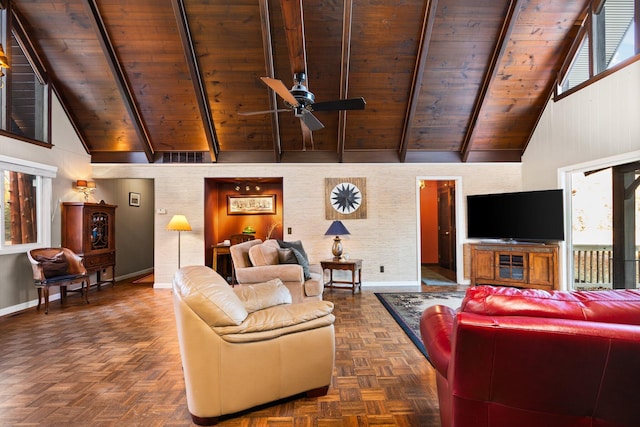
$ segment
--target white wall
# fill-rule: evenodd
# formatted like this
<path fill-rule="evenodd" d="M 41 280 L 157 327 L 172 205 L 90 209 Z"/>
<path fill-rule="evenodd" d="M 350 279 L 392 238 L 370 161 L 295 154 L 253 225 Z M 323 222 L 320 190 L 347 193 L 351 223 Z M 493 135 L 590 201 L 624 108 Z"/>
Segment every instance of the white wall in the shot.
<path fill-rule="evenodd" d="M 521 188 L 521 164 L 500 164 L 279 164 L 238 165 L 220 164 L 196 165 L 192 164 L 150 165 L 94 164 L 93 178 L 153 178 L 155 183 L 155 209 L 166 209 L 166 215 L 155 214 L 154 273 L 157 287 L 168 285 L 177 266 L 177 233 L 164 230 L 173 214 L 181 213 L 187 216 L 194 232 L 182 232 L 181 265 L 204 264 L 204 177 L 283 177 L 284 219 L 283 230 L 292 227 L 292 234 L 284 236 L 285 240 L 302 240 L 313 263 L 330 256 L 332 238 L 323 236 L 331 221 L 325 219 L 324 202 L 324 178 L 366 177 L 367 219 L 344 221 L 351 234 L 343 239 L 345 250 L 352 258 L 363 258 L 363 284 L 418 284 L 419 277 L 417 178 L 440 177 L 460 177 L 462 195 L 487 192 L 516 191 Z M 467 210 L 465 205 L 457 207 L 462 215 Z M 385 265 L 385 273 L 379 273 L 379 265 Z"/>
<path fill-rule="evenodd" d="M 549 101 L 523 157 L 522 175 L 523 181 L 523 189 L 528 190 L 554 188 L 558 188 L 558 169 L 564 167 L 611 157 L 640 150 L 640 60 L 626 67 L 557 102 Z"/>

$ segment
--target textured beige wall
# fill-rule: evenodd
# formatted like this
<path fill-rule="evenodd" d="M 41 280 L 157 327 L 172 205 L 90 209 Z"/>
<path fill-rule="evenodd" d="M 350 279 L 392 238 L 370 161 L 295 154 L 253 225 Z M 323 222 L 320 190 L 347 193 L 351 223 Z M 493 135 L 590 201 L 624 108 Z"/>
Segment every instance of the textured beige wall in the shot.
<path fill-rule="evenodd" d="M 181 265 L 204 264 L 204 179 L 212 177 L 283 177 L 284 217 L 283 229 L 292 228 L 292 235 L 285 235 L 285 240 L 302 240 L 312 262 L 329 257 L 332 238 L 323 236 L 331 222 L 324 217 L 324 179 L 328 177 L 365 177 L 367 194 L 367 219 L 343 221 L 351 234 L 343 239 L 345 250 L 351 257 L 363 259 L 363 286 L 376 285 L 417 284 L 419 267 L 417 179 L 458 179 L 461 201 L 467 195 L 487 192 L 516 191 L 521 188 L 521 164 L 264 164 L 242 165 L 213 164 L 209 165 L 178 164 L 170 165 L 129 165 L 95 164 L 93 168 L 93 178 L 153 178 L 155 182 L 155 225 L 154 262 L 156 286 L 168 286 L 177 265 L 177 234 L 164 228 L 174 214 L 185 214 L 193 227 L 193 232 L 183 232 L 181 236 Z M 462 219 L 461 242 L 467 234 Z M 463 219 L 466 208 L 464 204 L 458 208 Z M 166 209 L 166 215 L 157 214 L 158 209 Z M 379 273 L 379 265 L 384 265 L 385 273 Z"/>

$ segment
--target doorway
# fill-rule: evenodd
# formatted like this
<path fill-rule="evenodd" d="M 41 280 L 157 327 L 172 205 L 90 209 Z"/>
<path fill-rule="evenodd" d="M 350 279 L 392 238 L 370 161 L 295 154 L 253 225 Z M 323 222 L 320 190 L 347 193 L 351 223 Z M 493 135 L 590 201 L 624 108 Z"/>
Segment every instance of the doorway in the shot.
<path fill-rule="evenodd" d="M 637 188 L 640 184 L 640 161 L 625 164 L 594 168 L 573 172 L 570 177 L 570 190 L 571 221 L 569 259 L 571 264 L 569 281 L 571 289 L 577 290 L 592 289 L 612 289 L 637 288 L 639 281 L 639 257 L 638 242 L 640 242 L 640 193 Z"/>
<path fill-rule="evenodd" d="M 456 181 L 452 179 L 419 179 L 419 220 L 420 276 L 421 282 L 428 285 L 433 284 L 457 284 L 457 279 L 457 222 L 456 207 L 457 203 L 456 188 Z"/>

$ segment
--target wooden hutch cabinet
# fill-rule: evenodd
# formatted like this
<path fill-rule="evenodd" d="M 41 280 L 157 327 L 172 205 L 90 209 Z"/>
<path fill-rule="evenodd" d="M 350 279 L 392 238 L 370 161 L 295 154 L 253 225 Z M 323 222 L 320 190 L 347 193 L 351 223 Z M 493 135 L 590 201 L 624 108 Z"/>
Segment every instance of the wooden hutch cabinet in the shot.
<path fill-rule="evenodd" d="M 558 245 L 550 244 L 501 244 L 497 243 L 493 244 L 473 243 L 471 247 L 471 286 L 484 284 L 491 285 L 501 285 L 530 288 L 537 288 L 549 290 L 558 289 Z"/>
<path fill-rule="evenodd" d="M 70 249 L 83 258 L 85 267 L 89 273 L 95 272 L 98 286 L 103 283 L 108 282 L 114 283 L 115 277 L 115 263 L 116 259 L 115 240 L 115 205 L 77 202 L 64 202 L 62 208 L 62 246 Z M 103 276 L 108 277 L 103 280 Z"/>

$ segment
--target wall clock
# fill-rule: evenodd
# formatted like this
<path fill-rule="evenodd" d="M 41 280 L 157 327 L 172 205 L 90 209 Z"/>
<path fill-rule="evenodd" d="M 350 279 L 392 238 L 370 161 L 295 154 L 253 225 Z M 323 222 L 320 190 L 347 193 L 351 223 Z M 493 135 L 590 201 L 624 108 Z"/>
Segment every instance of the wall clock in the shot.
<path fill-rule="evenodd" d="M 365 178 L 325 178 L 325 193 L 326 201 L 325 206 L 326 219 L 334 220 L 337 219 L 362 219 L 366 218 L 366 204 L 365 200 L 366 196 L 365 182 Z"/>

